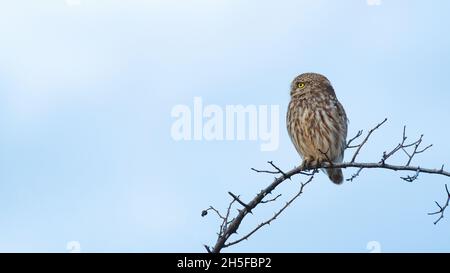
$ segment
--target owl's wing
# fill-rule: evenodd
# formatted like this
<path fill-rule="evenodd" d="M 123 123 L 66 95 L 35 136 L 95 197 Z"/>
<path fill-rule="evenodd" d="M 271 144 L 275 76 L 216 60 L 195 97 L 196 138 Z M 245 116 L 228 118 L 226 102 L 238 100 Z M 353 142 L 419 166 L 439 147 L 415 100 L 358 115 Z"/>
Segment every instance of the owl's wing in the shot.
<path fill-rule="evenodd" d="M 347 139 L 348 125 L 349 119 L 348 119 L 345 111 L 344 108 L 340 102 L 338 100 L 337 106 L 338 112 L 342 119 L 342 131 L 343 135 L 342 142 L 342 159 L 344 156 L 344 152 L 347 146 Z"/>

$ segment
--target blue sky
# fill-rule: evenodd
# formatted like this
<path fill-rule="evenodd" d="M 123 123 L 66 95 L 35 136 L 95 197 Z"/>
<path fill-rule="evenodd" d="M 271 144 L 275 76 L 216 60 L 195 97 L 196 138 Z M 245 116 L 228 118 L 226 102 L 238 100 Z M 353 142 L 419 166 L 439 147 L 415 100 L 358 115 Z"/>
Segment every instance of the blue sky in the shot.
<path fill-rule="evenodd" d="M 425 142 L 434 144 L 433 148 L 416 159 L 414 164 L 431 167 L 450 166 L 447 119 L 450 115 L 448 77 L 450 72 L 449 1 L 429 1 L 383 0 L 380 5 L 370 5 L 364 0 L 333 1 L 197 0 L 71 0 L 26 1 L 20 0 L 0 3 L 0 209 L 0 252 L 67 252 L 66 246 L 69 241 L 79 241 L 82 252 L 202 252 L 204 244 L 213 244 L 219 221 L 211 215 L 201 219 L 200 212 L 211 204 L 223 210 L 229 201 L 228 191 L 233 191 L 247 201 L 272 180 L 270 176 L 252 173 L 250 167 L 264 168 L 268 159 L 287 170 L 300 162 L 284 128 L 284 118 L 291 80 L 300 73 L 312 71 L 326 75 L 333 84 L 350 120 L 349 135 L 370 127 L 387 117 L 389 123 L 375 135 L 359 159 L 366 161 L 378 161 L 383 151 L 394 147 L 401 138 L 402 126 L 406 125 L 411 139 L 425 133 Z M 443 201 L 445 177 L 423 175 L 416 183 L 407 183 L 398 178 L 400 173 L 371 170 L 364 172 L 358 180 L 335 187 L 322 173 L 307 189 L 304 196 L 296 202 L 271 226 L 260 231 L 249 240 L 226 251 L 244 252 L 367 252 L 366 246 L 369 241 L 379 241 L 383 252 L 450 252 L 449 222 L 445 218 L 437 227 L 426 213 L 434 210 L 434 200 Z M 229 105 L 280 105 L 280 141 L 278 150 L 263 153 L 257 141 L 174 141 L 171 136 L 172 108 L 180 104 L 192 106 L 195 97 L 202 97 L 204 104 Z M 259 209 L 243 223 L 242 233 L 271 216 L 298 188 L 301 177 L 280 187 L 283 201 Z M 398 157 L 391 163 L 402 163 L 405 159 Z M 347 170 L 343 173 L 348 177 L 353 171 Z"/>

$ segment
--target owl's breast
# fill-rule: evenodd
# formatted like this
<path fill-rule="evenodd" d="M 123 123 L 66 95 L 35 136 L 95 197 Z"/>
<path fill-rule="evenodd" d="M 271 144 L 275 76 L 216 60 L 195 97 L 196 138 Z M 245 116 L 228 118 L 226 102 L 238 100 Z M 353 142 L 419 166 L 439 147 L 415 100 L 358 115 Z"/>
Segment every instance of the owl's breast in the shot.
<path fill-rule="evenodd" d="M 317 96 L 307 96 L 291 101 L 288 111 L 288 119 L 287 117 L 288 130 L 292 141 L 298 152 L 304 157 L 319 158 L 325 153 L 328 154 L 328 157 L 333 159 L 341 157 L 346 137 L 346 121 L 345 113 L 335 97 L 315 95 Z"/>

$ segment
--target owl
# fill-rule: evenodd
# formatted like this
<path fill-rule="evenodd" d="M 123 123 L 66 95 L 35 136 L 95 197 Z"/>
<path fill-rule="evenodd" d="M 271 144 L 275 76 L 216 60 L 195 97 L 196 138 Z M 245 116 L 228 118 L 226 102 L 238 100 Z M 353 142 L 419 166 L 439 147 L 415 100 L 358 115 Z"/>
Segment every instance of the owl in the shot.
<path fill-rule="evenodd" d="M 292 82 L 290 92 L 291 100 L 288 107 L 286 120 L 288 133 L 297 151 L 303 159 L 303 166 L 307 167 L 319 165 L 324 162 L 339 163 L 343 162 L 344 152 L 346 147 L 347 127 L 348 122 L 344 108 L 338 100 L 334 90 L 330 82 L 325 76 L 314 73 L 305 73 L 296 77 Z M 341 169 L 330 168 L 325 170 L 330 180 L 336 184 L 341 184 L 343 181 L 343 174 Z"/>

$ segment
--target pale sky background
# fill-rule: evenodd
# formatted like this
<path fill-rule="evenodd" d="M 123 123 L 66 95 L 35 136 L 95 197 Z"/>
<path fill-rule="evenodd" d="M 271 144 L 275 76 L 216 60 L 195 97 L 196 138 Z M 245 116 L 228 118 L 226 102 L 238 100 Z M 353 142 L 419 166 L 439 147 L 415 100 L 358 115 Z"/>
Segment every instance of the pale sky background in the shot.
<path fill-rule="evenodd" d="M 407 125 L 410 138 L 425 134 L 425 143 L 435 146 L 412 163 L 426 167 L 450 166 L 449 94 L 450 54 L 449 15 L 450 1 L 383 0 L 380 5 L 369 5 L 366 0 L 330 1 L 200 0 L 57 0 L 35 1 L 0 1 L 0 252 L 67 252 L 66 243 L 78 240 L 82 252 L 204 252 L 202 244 L 214 244 L 219 221 L 213 216 L 200 217 L 200 212 L 211 204 L 223 210 L 229 201 L 229 190 L 249 200 L 272 180 L 272 176 L 252 173 L 250 167 L 265 168 L 267 160 L 272 160 L 287 171 L 300 161 L 283 127 L 291 80 L 300 73 L 312 71 L 322 73 L 330 79 L 350 119 L 349 135 L 372 126 L 388 116 L 389 123 L 375 134 L 359 159 L 377 162 L 384 151 L 395 146 L 401 138 L 402 125 Z M 422 175 L 416 183 L 407 183 L 398 178 L 402 174 L 371 169 L 363 172 L 359 179 L 336 187 L 322 173 L 306 190 L 304 195 L 269 227 L 261 230 L 248 241 L 227 250 L 235 252 L 367 252 L 368 241 L 378 241 L 383 252 L 450 252 L 450 221 L 446 218 L 436 227 L 427 212 L 435 210 L 434 201 L 444 202 L 444 177 Z M 192 105 L 194 96 L 201 96 L 205 104 L 280 105 L 280 147 L 274 152 L 261 152 L 259 141 L 173 141 L 170 132 L 172 124 L 171 109 L 178 104 Z M 278 203 L 260 207 L 243 224 L 241 234 L 268 218 L 299 188 L 300 176 L 282 186 L 279 192 L 284 194 Z M 391 162 L 403 163 L 402 157 Z"/>

